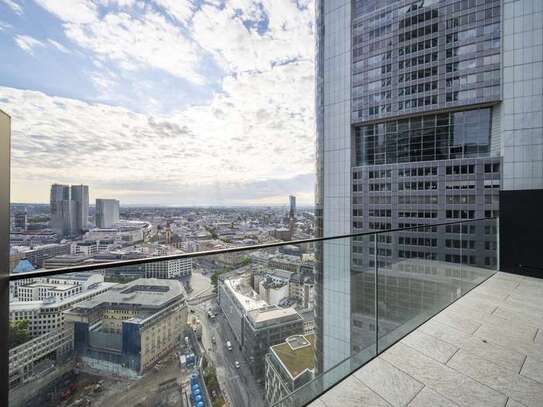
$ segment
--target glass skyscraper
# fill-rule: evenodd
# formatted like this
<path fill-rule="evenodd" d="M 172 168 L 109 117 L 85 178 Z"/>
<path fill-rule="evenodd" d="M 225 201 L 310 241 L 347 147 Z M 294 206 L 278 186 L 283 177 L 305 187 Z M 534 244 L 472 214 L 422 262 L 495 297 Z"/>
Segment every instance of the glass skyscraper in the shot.
<path fill-rule="evenodd" d="M 543 189 L 543 2 L 531 0 L 355 0 L 318 0 L 316 6 L 316 71 L 317 181 L 316 200 L 317 230 L 321 236 L 327 236 L 416 226 L 497 216 L 500 204 L 500 191 Z M 376 242 L 367 240 L 324 243 L 318 247 L 316 320 L 318 367 L 323 371 L 364 348 L 364 332 L 371 331 L 363 316 L 374 312 L 374 298 L 362 294 L 373 281 L 367 277 L 375 267 L 386 267 L 404 259 L 424 259 L 496 268 L 495 228 L 464 225 L 437 230 L 431 228 L 384 237 Z M 377 250 L 377 265 L 373 255 Z"/>

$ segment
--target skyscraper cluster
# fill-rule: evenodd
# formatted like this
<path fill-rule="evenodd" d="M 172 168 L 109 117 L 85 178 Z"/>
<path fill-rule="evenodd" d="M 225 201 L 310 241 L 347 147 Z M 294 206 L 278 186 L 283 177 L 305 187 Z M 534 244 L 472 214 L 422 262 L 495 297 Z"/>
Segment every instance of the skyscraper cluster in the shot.
<path fill-rule="evenodd" d="M 89 188 L 85 185 L 68 185 L 54 184 L 51 187 L 50 200 L 50 227 L 61 237 L 74 236 L 81 234 L 88 230 L 89 198 Z"/>

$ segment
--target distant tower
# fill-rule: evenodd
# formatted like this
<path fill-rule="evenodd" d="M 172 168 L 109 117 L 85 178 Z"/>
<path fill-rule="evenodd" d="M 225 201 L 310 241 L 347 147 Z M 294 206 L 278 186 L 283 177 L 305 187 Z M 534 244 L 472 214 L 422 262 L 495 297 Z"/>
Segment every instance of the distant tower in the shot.
<path fill-rule="evenodd" d="M 119 201 L 115 199 L 96 199 L 96 226 L 99 228 L 110 228 L 115 224 L 119 223 Z"/>
<path fill-rule="evenodd" d="M 88 224 L 89 202 L 89 187 L 85 185 L 71 185 L 71 198 L 73 202 L 74 200 L 75 212 L 74 216 L 75 222 L 74 229 L 76 234 L 82 233 L 88 231 Z"/>
<path fill-rule="evenodd" d="M 296 196 L 290 195 L 289 198 L 289 207 L 290 205 L 289 214 L 289 218 L 292 219 L 296 217 Z"/>
<path fill-rule="evenodd" d="M 73 217 L 73 203 L 70 198 L 70 187 L 67 185 L 54 184 L 51 186 L 50 199 L 50 228 L 54 230 L 58 235 L 62 237 L 71 235 L 73 231 L 74 218 Z"/>
<path fill-rule="evenodd" d="M 27 229 L 27 212 L 26 208 L 24 209 L 16 212 L 14 218 L 14 228 L 18 230 L 21 230 L 26 231 Z"/>
<path fill-rule="evenodd" d="M 82 185 L 72 186 L 66 185 L 54 184 L 51 186 L 50 199 L 50 227 L 61 237 L 76 235 L 87 231 L 88 215 L 89 191 L 88 186 Z"/>

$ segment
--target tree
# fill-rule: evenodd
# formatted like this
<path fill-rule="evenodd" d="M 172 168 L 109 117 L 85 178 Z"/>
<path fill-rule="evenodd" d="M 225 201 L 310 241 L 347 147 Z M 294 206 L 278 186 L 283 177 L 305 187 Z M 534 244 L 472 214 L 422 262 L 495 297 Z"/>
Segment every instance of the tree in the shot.
<path fill-rule="evenodd" d="M 9 326 L 9 340 L 8 338 L 9 348 L 18 346 L 28 341 L 31 337 L 30 333 L 28 329 L 28 320 L 19 320 L 17 321 L 10 321 Z"/>

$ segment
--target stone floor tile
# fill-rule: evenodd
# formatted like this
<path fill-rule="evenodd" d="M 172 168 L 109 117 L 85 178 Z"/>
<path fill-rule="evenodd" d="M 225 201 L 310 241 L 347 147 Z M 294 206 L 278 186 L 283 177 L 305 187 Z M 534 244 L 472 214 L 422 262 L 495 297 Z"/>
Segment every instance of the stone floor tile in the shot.
<path fill-rule="evenodd" d="M 504 406 L 506 401 L 506 396 L 432 359 L 402 343 L 398 343 L 380 356 L 382 358 L 391 363 L 447 399 L 452 400 L 460 406 L 470 407 L 474 406 L 487 407 Z"/>
<path fill-rule="evenodd" d="M 354 373 L 354 376 L 392 405 L 399 407 L 406 406 L 424 386 L 419 382 L 381 358 L 377 358 L 370 362 L 363 368 Z"/>
<path fill-rule="evenodd" d="M 424 387 L 415 397 L 408 405 L 408 407 L 458 407 L 458 404 L 454 403 L 432 390 L 428 387 Z"/>
<path fill-rule="evenodd" d="M 524 376 L 537 381 L 543 385 L 543 360 L 535 358 L 531 356 L 528 356 L 520 372 L 520 374 Z M 543 355 L 540 356 L 543 359 Z"/>
<path fill-rule="evenodd" d="M 350 376 L 327 392 L 321 397 L 321 399 L 327 407 L 358 407 L 362 406 L 383 407 L 391 407 L 391 404 L 388 403 L 377 394 L 353 376 Z"/>
<path fill-rule="evenodd" d="M 520 402 L 528 407 L 539 407 L 543 406 L 543 387 L 540 383 L 528 378 L 501 368 L 501 367 L 491 362 L 460 350 L 450 360 L 447 365 L 481 383 Z"/>
<path fill-rule="evenodd" d="M 442 363 L 446 363 L 458 349 L 458 347 L 448 343 L 430 335 L 428 335 L 421 331 L 417 330 L 406 337 L 401 341 L 427 356 L 428 356 Z"/>

